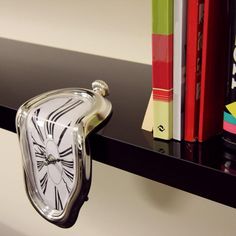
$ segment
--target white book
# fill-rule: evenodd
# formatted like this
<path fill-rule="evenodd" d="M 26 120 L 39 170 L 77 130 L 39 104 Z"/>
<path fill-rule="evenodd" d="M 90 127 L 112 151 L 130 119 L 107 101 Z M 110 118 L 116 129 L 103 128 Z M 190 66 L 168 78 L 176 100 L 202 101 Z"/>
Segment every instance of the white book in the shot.
<path fill-rule="evenodd" d="M 174 45 L 173 68 L 173 138 L 180 141 L 182 140 L 184 131 L 184 97 L 185 91 L 186 57 L 186 18 L 187 4 L 187 0 L 174 0 Z"/>

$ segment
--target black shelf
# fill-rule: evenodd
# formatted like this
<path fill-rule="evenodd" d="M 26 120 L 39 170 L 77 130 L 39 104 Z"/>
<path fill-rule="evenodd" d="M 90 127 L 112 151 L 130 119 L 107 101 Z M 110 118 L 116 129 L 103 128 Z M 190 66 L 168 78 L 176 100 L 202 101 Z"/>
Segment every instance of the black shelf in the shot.
<path fill-rule="evenodd" d="M 151 66 L 147 65 L 97 56 L 16 41 L 0 38 L 0 127 L 15 132 L 15 119 L 16 111 L 23 102 L 32 97 L 46 91 L 66 87 L 83 87 L 90 88 L 93 80 L 102 79 L 108 83 L 111 91 L 110 99 L 113 105 L 113 114 L 107 126 L 99 133 L 94 135 L 91 140 L 94 154 L 94 159 L 105 164 L 169 185 L 232 207 L 236 207 L 236 192 L 233 188 L 236 184 L 236 177 L 234 169 L 234 154 L 224 148 L 220 136 L 201 144 L 193 144 L 184 142 L 153 140 L 151 133 L 141 130 L 141 125 L 151 91 Z"/>

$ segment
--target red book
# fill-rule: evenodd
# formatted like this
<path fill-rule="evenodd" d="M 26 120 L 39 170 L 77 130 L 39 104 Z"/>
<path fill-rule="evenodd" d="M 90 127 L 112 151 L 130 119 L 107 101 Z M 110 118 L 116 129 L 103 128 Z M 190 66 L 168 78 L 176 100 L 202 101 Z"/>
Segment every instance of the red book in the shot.
<path fill-rule="evenodd" d="M 196 141 L 198 134 L 199 105 L 200 86 L 201 74 L 202 34 L 203 30 L 203 20 L 204 0 L 188 0 L 187 19 L 187 39 L 186 62 L 186 81 L 185 104 L 185 110 L 184 133 L 184 139 L 191 142 Z"/>
<path fill-rule="evenodd" d="M 227 65 L 228 23 L 227 5 L 226 1 L 218 0 L 205 0 L 204 13 L 203 41 L 202 58 L 201 86 L 200 101 L 199 124 L 199 129 L 198 138 L 200 142 L 206 140 L 222 131 L 224 104 L 224 98 L 227 74 Z"/>

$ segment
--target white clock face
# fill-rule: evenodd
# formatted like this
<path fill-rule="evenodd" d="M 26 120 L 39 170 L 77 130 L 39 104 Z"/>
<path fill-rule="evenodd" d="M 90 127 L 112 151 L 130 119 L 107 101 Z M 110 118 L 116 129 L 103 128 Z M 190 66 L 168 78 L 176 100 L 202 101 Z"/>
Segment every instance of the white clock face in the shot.
<path fill-rule="evenodd" d="M 91 102 L 89 102 L 87 98 L 80 96 L 67 97 L 54 98 L 31 110 L 27 119 L 27 135 L 30 152 L 29 161 L 31 165 L 33 180 L 38 197 L 49 209 L 58 211 L 59 213 L 63 211 L 70 198 L 73 193 L 76 186 L 76 179 L 80 178 L 77 168 L 77 156 L 79 151 L 74 144 L 75 140 L 74 133 L 74 128 L 76 121 L 84 116 L 91 108 Z"/>

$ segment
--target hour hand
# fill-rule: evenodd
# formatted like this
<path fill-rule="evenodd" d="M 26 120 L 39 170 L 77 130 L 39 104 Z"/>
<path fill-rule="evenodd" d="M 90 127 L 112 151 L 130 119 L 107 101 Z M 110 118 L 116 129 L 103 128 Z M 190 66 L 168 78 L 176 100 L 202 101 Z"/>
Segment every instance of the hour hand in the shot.
<path fill-rule="evenodd" d="M 45 161 L 47 165 L 52 164 L 56 164 L 54 163 L 61 161 L 55 157 L 51 154 L 49 154 L 45 159 Z"/>

